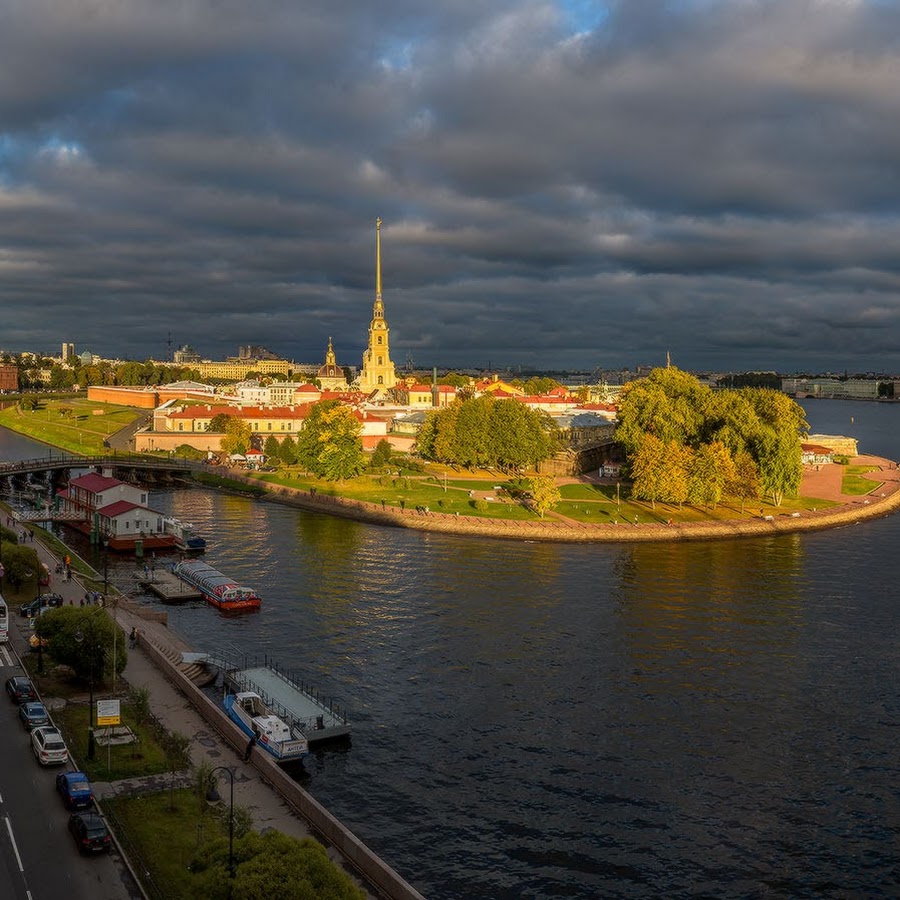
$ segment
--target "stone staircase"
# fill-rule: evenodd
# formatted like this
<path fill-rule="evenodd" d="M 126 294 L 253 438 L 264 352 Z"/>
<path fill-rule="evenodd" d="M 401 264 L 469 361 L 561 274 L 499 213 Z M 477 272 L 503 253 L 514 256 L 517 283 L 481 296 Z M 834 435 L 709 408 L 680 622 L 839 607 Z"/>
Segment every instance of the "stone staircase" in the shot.
<path fill-rule="evenodd" d="M 175 668 L 196 685 L 202 688 L 216 680 L 216 673 L 204 663 L 190 662 L 184 662 L 182 655 L 182 651 L 170 645 L 162 645 L 154 641 L 152 646 Z"/>

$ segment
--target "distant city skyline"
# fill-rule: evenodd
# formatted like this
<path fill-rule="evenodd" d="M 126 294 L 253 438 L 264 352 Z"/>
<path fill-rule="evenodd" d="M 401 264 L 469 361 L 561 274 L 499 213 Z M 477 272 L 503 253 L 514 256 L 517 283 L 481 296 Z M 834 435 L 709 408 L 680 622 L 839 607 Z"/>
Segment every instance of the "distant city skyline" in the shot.
<path fill-rule="evenodd" d="M 898 105 L 900 5 L 876 0 L 587 0 L 503 0 L 490 4 L 440 0 L 427 4 L 226 3 L 186 0 L 176 5 L 120 0 L 112 7 L 38 0 L 7 9 L 0 41 L 0 340 L 6 347 L 58 352 L 63 340 L 103 356 L 160 359 L 184 343 L 215 359 L 251 343 L 297 361 L 321 361 L 331 336 L 338 364 L 361 366 L 375 290 L 373 224 L 383 218 L 384 302 L 394 362 L 465 368 L 589 370 L 672 363 L 690 371 L 896 372 L 900 334 Z"/>

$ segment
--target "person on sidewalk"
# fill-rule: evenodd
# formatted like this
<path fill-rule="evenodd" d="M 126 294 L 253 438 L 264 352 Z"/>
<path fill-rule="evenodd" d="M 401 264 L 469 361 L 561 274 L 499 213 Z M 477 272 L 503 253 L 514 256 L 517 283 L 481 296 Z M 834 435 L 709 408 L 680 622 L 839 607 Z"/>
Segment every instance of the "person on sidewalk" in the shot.
<path fill-rule="evenodd" d="M 243 760 L 245 763 L 249 761 L 251 757 L 252 751 L 256 743 L 257 739 L 255 735 L 250 738 L 244 753 Z"/>
<path fill-rule="evenodd" d="M 130 649 L 135 649 L 138 636 L 136 626 L 133 626 L 130 633 L 129 638 L 129 645 Z"/>

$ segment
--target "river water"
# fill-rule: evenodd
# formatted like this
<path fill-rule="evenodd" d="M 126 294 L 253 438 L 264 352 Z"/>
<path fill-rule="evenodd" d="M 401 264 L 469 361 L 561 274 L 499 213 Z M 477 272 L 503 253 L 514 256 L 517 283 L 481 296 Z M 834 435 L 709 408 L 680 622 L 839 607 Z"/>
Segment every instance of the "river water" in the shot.
<path fill-rule="evenodd" d="M 900 608 L 894 559 L 900 540 L 900 515 L 821 533 L 683 545 L 555 545 L 443 536 L 370 526 L 262 502 L 191 489 L 153 495 L 150 503 L 195 523 L 210 543 L 207 561 L 261 591 L 265 603 L 259 614 L 229 619 L 202 605 L 169 608 L 169 623 L 200 649 L 229 647 L 272 656 L 348 708 L 354 726 L 352 747 L 322 752 L 307 762 L 307 789 L 431 900 L 458 898 L 817 897 L 897 896 L 900 892 L 898 743 L 900 739 Z M 813 432 L 856 435 L 863 452 L 900 457 L 900 405 L 813 400 L 805 405 Z M 0 432 L 0 458 L 36 455 L 34 443 Z M 115 562 L 113 580 L 132 591 L 133 562 Z"/>

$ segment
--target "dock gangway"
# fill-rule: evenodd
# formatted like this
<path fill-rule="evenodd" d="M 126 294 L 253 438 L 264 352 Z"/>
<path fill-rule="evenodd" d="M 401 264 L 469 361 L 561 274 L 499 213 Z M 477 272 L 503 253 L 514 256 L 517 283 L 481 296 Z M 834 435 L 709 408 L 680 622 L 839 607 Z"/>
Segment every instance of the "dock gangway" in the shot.
<path fill-rule="evenodd" d="M 293 730 L 300 731 L 311 745 L 350 736 L 351 726 L 346 712 L 331 700 L 323 698 L 315 687 L 309 684 L 294 671 L 285 669 L 267 655 L 260 661 L 258 656 L 218 650 L 218 651 L 183 654 L 184 662 L 202 662 L 221 671 L 226 689 L 237 691 L 252 691 L 258 694 L 266 705 Z"/>

